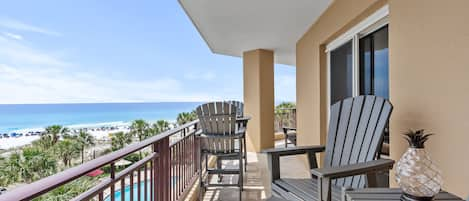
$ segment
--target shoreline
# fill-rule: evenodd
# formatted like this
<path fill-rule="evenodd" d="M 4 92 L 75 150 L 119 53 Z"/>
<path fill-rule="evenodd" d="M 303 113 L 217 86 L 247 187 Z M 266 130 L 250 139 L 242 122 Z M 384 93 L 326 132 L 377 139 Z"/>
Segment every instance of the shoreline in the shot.
<path fill-rule="evenodd" d="M 98 140 L 109 140 L 109 134 L 119 132 L 129 132 L 131 122 L 117 121 L 113 122 L 106 122 L 83 124 L 76 124 L 67 126 L 63 126 L 70 129 L 71 133 L 78 133 L 80 129 L 84 130 L 95 137 L 97 141 Z M 0 150 L 6 150 L 15 148 L 19 148 L 23 146 L 31 144 L 33 141 L 38 140 L 45 130 L 45 128 L 25 128 L 3 133 L 4 132 L 0 133 Z M 175 123 L 175 120 L 167 121 L 171 124 Z M 147 122 L 152 123 L 157 120 L 147 121 Z M 6 134 L 9 137 L 5 137 Z"/>

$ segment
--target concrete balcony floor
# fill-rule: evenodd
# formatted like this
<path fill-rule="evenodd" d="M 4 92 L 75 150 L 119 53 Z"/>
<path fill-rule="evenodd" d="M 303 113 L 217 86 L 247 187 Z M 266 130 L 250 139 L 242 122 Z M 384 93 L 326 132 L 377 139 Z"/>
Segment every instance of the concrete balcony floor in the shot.
<path fill-rule="evenodd" d="M 242 193 L 242 201 L 256 201 L 263 200 L 271 196 L 270 175 L 267 164 L 266 155 L 258 153 L 248 152 L 248 160 L 247 171 L 244 176 L 244 190 Z M 281 177 L 298 178 L 310 178 L 310 175 L 304 161 L 306 157 L 302 155 L 297 156 L 290 156 L 282 157 L 280 162 L 281 166 Z M 208 188 L 204 196 L 204 201 L 215 201 L 219 200 L 228 201 L 239 201 L 239 188 L 235 187 L 227 187 L 223 188 L 219 187 Z M 222 183 L 235 183 L 239 180 L 237 175 L 227 175 L 223 177 Z M 238 163 L 234 161 L 227 161 L 223 163 L 224 167 L 237 167 Z M 276 142 L 276 147 L 284 147 L 283 140 Z M 216 183 L 218 179 L 217 175 L 210 178 L 212 183 Z"/>

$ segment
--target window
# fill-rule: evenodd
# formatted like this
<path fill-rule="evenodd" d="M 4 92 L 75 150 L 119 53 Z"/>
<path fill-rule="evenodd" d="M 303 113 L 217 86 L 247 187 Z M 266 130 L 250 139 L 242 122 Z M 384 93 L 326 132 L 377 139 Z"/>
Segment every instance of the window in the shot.
<path fill-rule="evenodd" d="M 351 97 L 353 94 L 353 57 L 352 53 L 353 49 L 352 41 L 350 41 L 330 52 L 330 71 L 331 95 L 330 93 L 331 99 L 332 104 L 338 101 L 347 97 Z"/>
<path fill-rule="evenodd" d="M 359 63 L 360 61 L 359 70 L 359 81 L 360 95 L 375 95 L 389 99 L 389 68 L 388 33 L 388 26 L 386 25 L 378 30 L 361 38 L 359 44 Z"/>
<path fill-rule="evenodd" d="M 328 98 L 330 105 L 341 99 L 362 94 L 369 95 L 374 95 L 389 98 L 389 89 L 388 36 L 388 21 L 387 17 L 389 13 L 388 6 L 384 6 L 364 20 L 327 45 L 326 50 L 328 58 Z"/>

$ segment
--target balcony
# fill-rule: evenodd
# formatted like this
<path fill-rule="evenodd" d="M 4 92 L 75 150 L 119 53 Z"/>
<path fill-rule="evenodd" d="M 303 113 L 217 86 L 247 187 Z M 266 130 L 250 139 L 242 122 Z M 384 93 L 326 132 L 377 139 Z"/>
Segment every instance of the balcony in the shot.
<path fill-rule="evenodd" d="M 284 64 L 296 66 L 296 94 L 298 113 L 294 113 L 298 134 L 298 145 L 326 145 L 330 122 L 330 107 L 334 100 L 364 94 L 374 94 L 391 101 L 394 109 L 391 117 L 385 124 L 387 146 L 382 148 L 391 160 L 399 160 L 408 147 L 401 134 L 409 129 L 424 128 L 436 134 L 425 148 L 441 168 L 444 181 L 443 189 L 461 197 L 468 197 L 469 163 L 467 146 L 469 125 L 467 120 L 469 96 L 467 92 L 469 68 L 468 51 L 468 32 L 467 25 L 469 1 L 397 1 L 381 0 L 359 1 L 336 0 L 300 1 L 272 1 L 268 0 L 250 1 L 201 1 L 178 0 L 180 4 L 211 50 L 217 54 L 242 57 L 245 113 L 253 117 L 247 132 L 248 140 L 248 164 L 244 180 L 246 188 L 242 195 L 243 200 L 258 200 L 270 197 L 271 187 L 266 156 L 260 153 L 264 149 L 284 146 L 271 133 L 279 132 L 286 122 L 274 120 L 274 64 Z M 0 197 L 0 201 L 23 200 L 33 199 L 74 181 L 99 168 L 110 168 L 111 174 L 73 200 L 111 200 L 120 196 L 120 200 L 127 200 L 124 195 L 129 194 L 129 200 L 148 199 L 163 201 L 190 200 L 197 197 L 197 175 L 203 170 L 199 169 L 198 152 L 199 145 L 193 136 L 199 129 L 198 122 L 194 121 L 146 140 L 10 192 Z M 311 177 L 301 156 L 281 158 L 281 174 L 290 177 Z M 238 200 L 238 189 L 220 188 L 209 190 L 204 196 L 204 200 Z M 118 170 L 115 163 L 126 156 L 143 150 L 149 155 L 124 170 Z M 398 187 L 392 170 L 387 184 L 392 187 Z M 223 177 L 223 182 L 236 182 L 237 177 Z M 378 51 L 374 50 L 374 42 L 382 47 Z M 384 70 L 383 74 L 375 75 L 375 70 Z M 348 127 L 344 124 L 342 131 L 347 134 Z M 229 163 L 225 166 L 236 166 L 235 162 Z M 375 91 L 380 86 L 382 91 Z"/>
<path fill-rule="evenodd" d="M 196 120 L 140 142 L 132 144 L 122 149 L 100 157 L 80 165 L 27 185 L 12 190 L 5 194 L 0 196 L 0 201 L 23 200 L 34 200 L 49 192 L 87 176 L 90 172 L 106 167 L 110 168 L 109 177 L 101 179 L 92 187 L 71 200 L 97 200 L 101 201 L 116 200 L 162 200 L 166 201 L 189 200 L 197 198 L 199 165 L 199 144 L 195 137 L 195 133 L 199 132 L 198 120 Z M 270 197 L 270 178 L 265 154 L 249 152 L 247 170 L 245 174 L 245 189 L 243 193 L 243 200 L 258 200 Z M 281 173 L 290 177 L 310 177 L 305 165 L 298 157 L 287 157 L 282 159 L 282 169 L 286 170 L 295 169 L 295 172 L 287 171 Z M 204 200 L 238 200 L 238 188 L 214 188 L 208 190 L 204 196 Z M 131 154 L 138 153 L 143 150 L 148 155 L 124 169 L 118 170 L 116 162 Z M 237 182 L 236 176 L 224 176 L 222 183 Z M 225 161 L 222 166 L 237 166 L 237 162 Z M 283 141 L 278 141 L 277 146 L 283 146 Z M 211 180 L 217 180 L 216 175 Z"/>
<path fill-rule="evenodd" d="M 194 135 L 198 130 L 198 122 L 194 121 L 181 126 L 140 142 L 132 144 L 124 148 L 93 160 L 30 184 L 15 189 L 0 197 L 0 201 L 23 200 L 31 200 L 40 197 L 41 195 L 79 179 L 96 170 L 108 166 L 110 169 L 110 174 L 108 178 L 101 179 L 94 186 L 73 199 L 74 200 L 124 200 L 126 196 L 133 198 L 135 193 L 136 200 L 180 200 L 186 196 L 196 179 L 199 171 L 198 160 L 198 149 L 199 145 L 195 139 Z M 137 162 L 122 170 L 117 171 L 116 162 L 131 154 L 140 152 L 141 151 L 147 153 L 147 156 Z M 129 189 L 135 189 L 131 192 Z"/>

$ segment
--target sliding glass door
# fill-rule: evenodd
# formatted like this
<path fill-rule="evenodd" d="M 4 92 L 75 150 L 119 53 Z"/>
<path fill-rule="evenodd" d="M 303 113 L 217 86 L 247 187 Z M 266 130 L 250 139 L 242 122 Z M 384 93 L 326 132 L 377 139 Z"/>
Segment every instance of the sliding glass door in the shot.
<path fill-rule="evenodd" d="M 389 99 L 389 59 L 388 36 L 388 26 L 385 25 L 371 32 L 358 34 L 354 36 L 352 40 L 347 41 L 333 49 L 328 51 L 329 67 L 329 98 L 331 106 L 337 101 L 349 97 L 360 95 L 374 95 Z"/>
<path fill-rule="evenodd" d="M 354 80 L 353 75 L 353 46 L 352 41 L 350 41 L 335 49 L 330 52 L 330 103 L 332 104 L 342 99 L 353 96 L 353 84 Z"/>
<path fill-rule="evenodd" d="M 360 95 L 375 95 L 389 99 L 389 61 L 388 38 L 388 27 L 384 26 L 378 30 L 361 38 L 359 42 L 359 81 Z"/>

